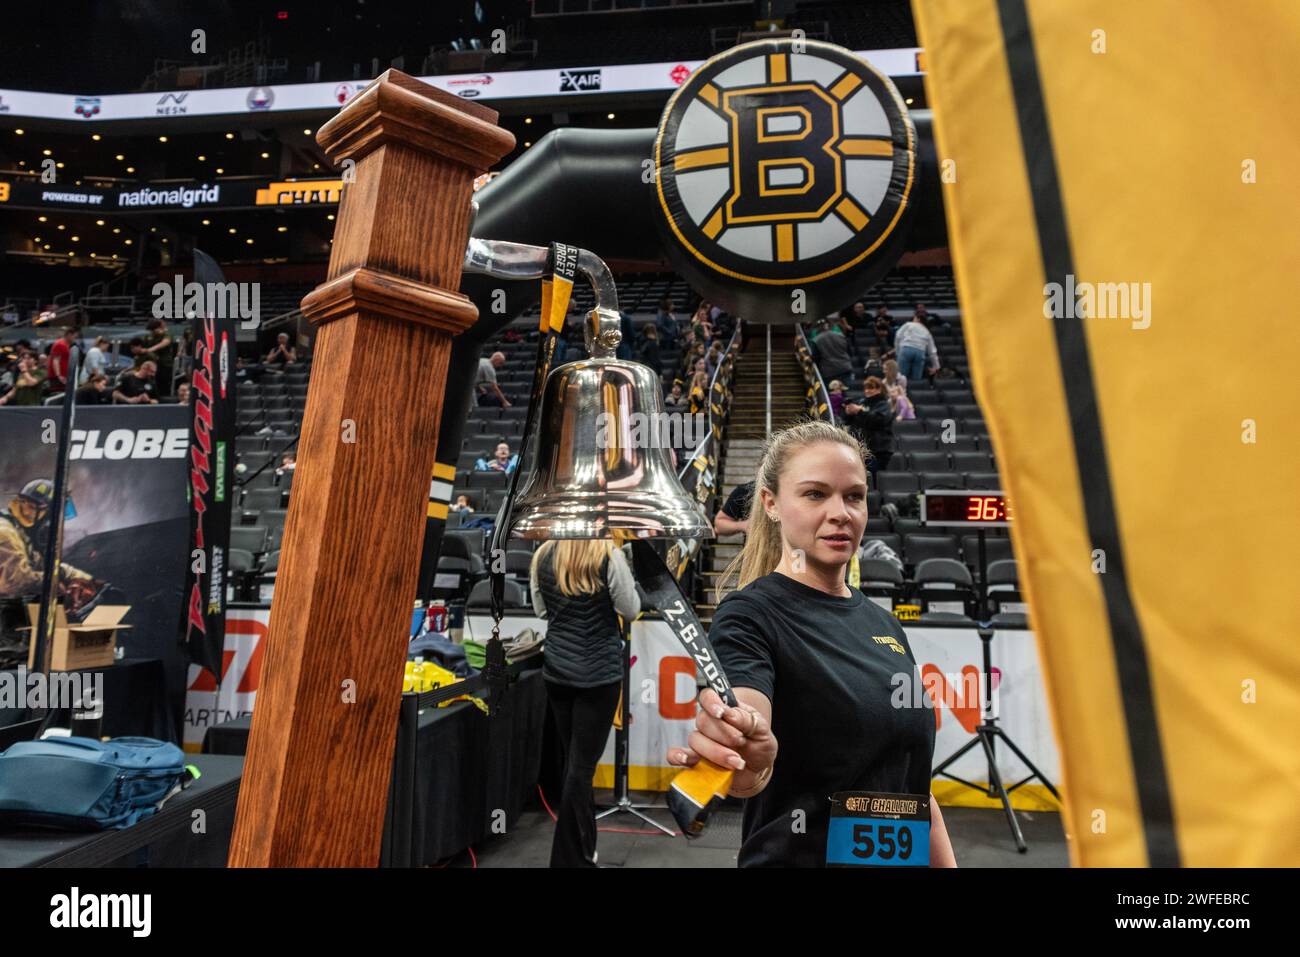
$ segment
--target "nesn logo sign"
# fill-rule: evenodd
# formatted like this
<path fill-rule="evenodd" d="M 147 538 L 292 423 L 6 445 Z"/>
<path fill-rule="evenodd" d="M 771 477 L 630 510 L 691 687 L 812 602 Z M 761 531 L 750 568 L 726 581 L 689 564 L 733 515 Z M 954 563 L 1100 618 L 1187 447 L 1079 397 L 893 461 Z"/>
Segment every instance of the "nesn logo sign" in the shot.
<path fill-rule="evenodd" d="M 589 69 L 585 70 L 561 70 L 561 79 L 560 92 L 581 92 L 601 89 L 601 71 L 597 69 Z"/>

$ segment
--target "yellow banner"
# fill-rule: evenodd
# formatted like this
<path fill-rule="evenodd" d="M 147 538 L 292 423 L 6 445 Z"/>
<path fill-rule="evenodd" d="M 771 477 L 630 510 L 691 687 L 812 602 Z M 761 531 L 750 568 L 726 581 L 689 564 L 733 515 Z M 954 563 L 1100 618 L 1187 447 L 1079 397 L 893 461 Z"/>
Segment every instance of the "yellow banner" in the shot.
<path fill-rule="evenodd" d="M 1062 761 L 1065 817 L 1073 862 L 1093 866 L 1296 866 L 1299 843 L 1300 607 L 1294 584 L 1300 521 L 1296 488 L 1300 350 L 1292 308 L 1300 235 L 1291 170 L 1300 151 L 1300 85 L 1288 81 L 1300 59 L 1300 6 L 1292 3 L 1188 4 L 1174 0 L 913 0 L 927 74 L 956 278 L 976 392 L 990 426 L 1003 482 L 1017 508 L 1013 547 L 1033 614 Z"/>
<path fill-rule="evenodd" d="M 336 204 L 340 202 L 343 183 L 342 179 L 293 182 L 272 182 L 265 188 L 259 188 L 256 193 L 256 205 L 299 205 Z"/>

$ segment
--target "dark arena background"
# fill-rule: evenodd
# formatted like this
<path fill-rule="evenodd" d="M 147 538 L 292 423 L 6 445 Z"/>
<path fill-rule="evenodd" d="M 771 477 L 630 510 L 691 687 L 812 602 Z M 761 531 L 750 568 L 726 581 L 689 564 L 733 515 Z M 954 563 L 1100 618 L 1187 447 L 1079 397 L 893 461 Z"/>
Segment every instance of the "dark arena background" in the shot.
<path fill-rule="evenodd" d="M 186 867 L 225 896 L 267 867 L 411 869 L 853 867 L 959 867 L 961 888 L 935 875 L 897 911 L 897 930 L 937 912 L 986 921 L 979 891 L 1008 881 L 1000 905 L 1028 922 L 1050 902 L 1074 927 L 1245 930 L 1269 924 L 1260 875 L 1300 864 L 1300 602 L 1295 601 L 1300 342 L 1295 334 L 1300 8 L 1284 0 L 1225 5 L 1164 0 L 343 0 L 333 3 L 132 0 L 9 5 L 0 88 L 0 866 L 81 868 L 82 897 L 34 902 L 35 926 L 163 929 L 171 887 L 158 868 Z M 95 897 L 124 867 L 158 906 L 112 914 Z M 74 674 L 96 692 L 60 693 Z"/>

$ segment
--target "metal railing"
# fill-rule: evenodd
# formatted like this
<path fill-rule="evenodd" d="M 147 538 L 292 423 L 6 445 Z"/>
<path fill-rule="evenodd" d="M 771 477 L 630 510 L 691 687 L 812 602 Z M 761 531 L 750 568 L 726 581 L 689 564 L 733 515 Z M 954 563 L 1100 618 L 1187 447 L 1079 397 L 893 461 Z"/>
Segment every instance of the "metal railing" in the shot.
<path fill-rule="evenodd" d="M 718 467 L 720 449 L 731 404 L 735 359 L 740 350 L 743 319 L 738 318 L 733 334 L 711 378 L 706 407 L 706 425 L 705 434 L 679 471 L 679 480 L 683 488 L 702 506 L 706 506 L 717 497 L 721 476 Z M 701 548 L 701 541 L 677 539 L 669 550 L 666 563 L 679 579 Z"/>
<path fill-rule="evenodd" d="M 806 403 L 808 417 L 820 419 L 836 424 L 837 420 L 831 405 L 829 393 L 813 357 L 811 347 L 802 325 L 796 322 L 795 329 L 796 352 L 807 384 Z"/>

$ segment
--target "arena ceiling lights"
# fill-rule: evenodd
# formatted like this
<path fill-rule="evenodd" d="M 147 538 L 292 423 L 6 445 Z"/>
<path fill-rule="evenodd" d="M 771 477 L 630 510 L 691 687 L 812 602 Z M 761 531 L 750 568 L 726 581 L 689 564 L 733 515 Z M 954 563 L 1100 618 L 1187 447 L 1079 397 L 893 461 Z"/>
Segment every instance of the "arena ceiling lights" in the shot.
<path fill-rule="evenodd" d="M 347 81 L 185 91 L 114 94 L 95 96 L 0 89 L 0 117 L 32 118 L 89 123 L 147 119 L 165 120 L 183 117 L 331 110 L 342 106 L 366 87 L 364 82 Z M 643 64 L 597 66 L 422 77 L 422 81 L 468 99 L 498 100 L 550 98 L 676 90 L 703 61 L 688 60 Z M 878 72 L 893 77 L 923 74 L 923 53 L 918 47 L 857 52 Z"/>

